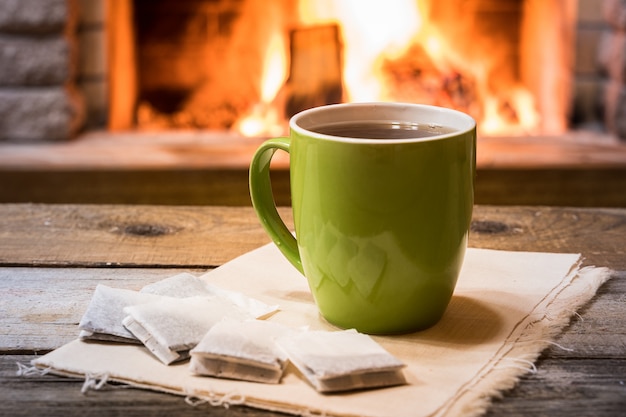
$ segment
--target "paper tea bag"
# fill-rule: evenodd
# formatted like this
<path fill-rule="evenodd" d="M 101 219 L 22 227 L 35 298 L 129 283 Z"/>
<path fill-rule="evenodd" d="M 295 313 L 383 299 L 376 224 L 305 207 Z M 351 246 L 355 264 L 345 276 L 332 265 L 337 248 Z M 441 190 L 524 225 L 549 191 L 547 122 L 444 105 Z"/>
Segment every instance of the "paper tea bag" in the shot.
<path fill-rule="evenodd" d="M 185 359 L 189 356 L 189 350 L 197 345 L 210 328 L 225 317 L 243 320 L 254 318 L 250 313 L 237 306 L 226 298 L 216 297 L 203 297 L 177 298 L 164 297 L 163 301 L 126 307 L 123 311 L 128 315 L 123 320 L 123 325 L 135 336 L 161 361 L 166 364 Z"/>
<path fill-rule="evenodd" d="M 407 383 L 401 370 L 405 365 L 385 350 L 370 337 L 352 330 L 334 332 L 320 331 L 308 331 L 277 339 L 277 344 L 286 352 L 289 359 L 307 379 L 317 391 L 325 393 L 397 385 Z"/>
<path fill-rule="evenodd" d="M 126 315 L 123 310 L 127 306 L 157 301 L 162 299 L 163 297 L 156 295 L 130 290 L 113 288 L 103 285 L 97 285 L 91 300 L 79 324 L 80 333 L 79 336 L 82 340 L 91 340 L 114 341 L 132 343 L 141 343 L 123 326 L 122 321 Z"/>
<path fill-rule="evenodd" d="M 191 350 L 190 370 L 193 374 L 266 383 L 279 383 L 287 363 L 286 354 L 275 343 L 276 338 L 292 334 L 296 331 L 282 324 L 258 320 L 238 321 L 230 319 L 224 319 L 211 328 L 196 347 Z"/>
<path fill-rule="evenodd" d="M 189 273 L 181 273 L 170 277 L 166 278 L 151 284 L 146 285 L 141 288 L 140 292 L 167 296 L 178 298 L 185 298 L 194 296 L 213 295 L 215 293 L 208 288 L 205 281 Z"/>
<path fill-rule="evenodd" d="M 226 298 L 230 300 L 236 305 L 251 313 L 254 317 L 259 318 L 264 317 L 276 311 L 279 306 L 270 306 L 256 299 L 247 296 L 238 292 L 226 290 L 210 284 L 205 280 L 188 273 L 182 273 L 145 286 L 140 290 L 143 292 L 179 298 L 197 296 L 217 296 Z"/>

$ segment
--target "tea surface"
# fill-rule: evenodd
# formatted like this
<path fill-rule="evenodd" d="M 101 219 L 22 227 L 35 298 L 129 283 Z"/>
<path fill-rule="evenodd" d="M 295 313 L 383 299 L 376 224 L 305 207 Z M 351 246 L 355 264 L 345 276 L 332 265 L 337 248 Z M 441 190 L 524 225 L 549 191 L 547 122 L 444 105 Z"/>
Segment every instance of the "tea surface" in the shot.
<path fill-rule="evenodd" d="M 309 130 L 311 130 L 321 134 L 347 138 L 376 139 L 404 139 L 427 138 L 455 132 L 456 129 L 444 126 L 433 124 L 428 124 L 389 122 L 351 122 L 329 124 L 317 126 Z"/>

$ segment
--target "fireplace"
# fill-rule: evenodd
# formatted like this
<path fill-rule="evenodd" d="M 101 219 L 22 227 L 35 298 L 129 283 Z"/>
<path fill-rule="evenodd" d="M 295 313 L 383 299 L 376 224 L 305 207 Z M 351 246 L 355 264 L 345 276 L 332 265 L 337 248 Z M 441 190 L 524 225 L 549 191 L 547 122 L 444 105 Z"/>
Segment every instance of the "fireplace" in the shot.
<path fill-rule="evenodd" d="M 624 0 L 387 0 L 384 8 L 356 10 L 350 7 L 382 3 L 351 0 L 177 0 L 21 0 L 0 2 L 0 132 L 0 201 L 248 205 L 249 201 L 247 168 L 251 154 L 266 137 L 284 133 L 287 118 L 296 111 L 315 105 L 345 101 L 396 100 L 432 103 L 468 111 L 479 121 L 476 194 L 477 204 L 527 204 L 625 206 L 626 139 L 626 64 Z M 290 205 L 287 155 L 278 156 L 272 178 L 277 203 Z"/>
<path fill-rule="evenodd" d="M 625 138 L 626 92 L 622 78 L 624 72 L 623 23 L 617 18 L 626 6 L 619 0 L 393 0 L 383 4 L 345 0 L 281 0 L 269 2 L 258 0 L 27 0 L 0 5 L 0 32 L 15 35 L 0 42 L 4 88 L 0 86 L 3 139 L 16 140 L 46 139 L 63 140 L 89 130 L 106 128 L 111 131 L 198 130 L 227 131 L 242 135 L 269 136 L 285 130 L 285 120 L 296 111 L 326 102 L 383 100 L 422 102 L 458 108 L 477 118 L 481 136 L 555 135 L 587 125 Z"/>
<path fill-rule="evenodd" d="M 286 120 L 297 111 L 316 105 L 346 101 L 405 101 L 426 103 L 456 108 L 476 117 L 482 135 L 560 134 L 568 129 L 572 107 L 573 52 L 576 9 L 572 1 L 500 0 L 406 0 L 383 2 L 288 0 L 269 2 L 260 0 L 110 1 L 109 27 L 115 28 L 111 44 L 111 95 L 109 125 L 114 130 L 196 129 L 229 130 L 245 135 L 266 136 L 284 131 Z"/>

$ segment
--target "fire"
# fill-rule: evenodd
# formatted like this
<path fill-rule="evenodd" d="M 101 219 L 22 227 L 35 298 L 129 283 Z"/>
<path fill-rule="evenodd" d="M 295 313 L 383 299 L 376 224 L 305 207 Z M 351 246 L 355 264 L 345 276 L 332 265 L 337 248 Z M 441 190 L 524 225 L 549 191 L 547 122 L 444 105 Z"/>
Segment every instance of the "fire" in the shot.
<path fill-rule="evenodd" d="M 284 83 L 286 76 L 287 59 L 283 37 L 276 33 L 274 33 L 268 47 L 266 63 L 263 73 L 263 80 L 261 92 L 261 97 L 263 102 L 268 103 L 273 99 Z"/>
<path fill-rule="evenodd" d="M 282 134 L 284 129 L 283 123 L 278 111 L 275 106 L 272 106 L 272 102 L 280 90 L 284 83 L 287 75 L 287 57 L 284 39 L 279 33 L 274 33 L 269 43 L 265 56 L 263 74 L 261 80 L 261 102 L 252 108 L 252 112 L 243 118 L 239 120 L 235 127 L 242 135 L 250 137 L 266 135 L 275 136 Z"/>
<path fill-rule="evenodd" d="M 511 103 L 510 108 L 504 110 L 501 106 L 502 101 L 494 96 L 487 97 L 485 101 L 485 115 L 482 121 L 482 131 L 486 133 L 506 134 L 513 135 L 519 132 L 520 130 L 524 132 L 533 131 L 540 121 L 537 113 L 534 109 L 534 101 L 531 94 L 526 90 L 521 88 L 511 89 L 510 99 L 507 102 Z"/>
<path fill-rule="evenodd" d="M 342 43 L 344 101 L 409 101 L 452 107 L 467 112 L 477 119 L 480 132 L 484 134 L 527 134 L 534 131 L 540 122 L 532 94 L 508 73 L 501 75 L 502 59 L 496 60 L 499 52 L 494 39 L 478 48 L 479 40 L 468 39 L 455 24 L 455 19 L 433 19 L 434 0 L 387 0 L 383 2 L 366 2 L 358 0 L 299 0 L 298 9 L 300 27 L 333 24 L 339 25 Z M 276 110 L 277 98 L 286 79 L 289 66 L 284 35 L 275 34 L 267 49 L 261 85 L 261 102 L 252 109 L 251 113 L 237 123 L 236 128 L 245 136 L 276 135 L 284 133 L 285 121 L 281 120 L 282 110 Z"/>
<path fill-rule="evenodd" d="M 415 0 L 393 0 L 381 2 L 365 2 L 357 0 L 327 0 L 323 1 L 307 0 L 300 0 L 299 7 L 300 17 L 304 25 L 316 25 L 330 23 L 338 23 L 342 29 L 344 48 L 344 83 L 347 90 L 346 101 L 372 101 L 385 99 L 386 93 L 381 78 L 380 69 L 377 64 L 381 58 L 399 56 L 406 51 L 411 39 L 422 24 Z"/>

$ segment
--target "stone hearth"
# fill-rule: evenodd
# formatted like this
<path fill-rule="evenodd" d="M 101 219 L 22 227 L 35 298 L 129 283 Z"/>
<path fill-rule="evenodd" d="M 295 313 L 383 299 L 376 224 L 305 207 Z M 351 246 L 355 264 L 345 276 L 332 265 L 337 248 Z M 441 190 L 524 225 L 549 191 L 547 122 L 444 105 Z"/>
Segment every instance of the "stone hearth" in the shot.
<path fill-rule="evenodd" d="M 86 106 L 76 88 L 77 60 L 77 39 L 75 31 L 78 19 L 77 2 L 72 0 L 3 0 L 0 4 L 0 140 L 25 142 L 40 141 L 62 141 L 73 137 L 83 128 Z"/>

